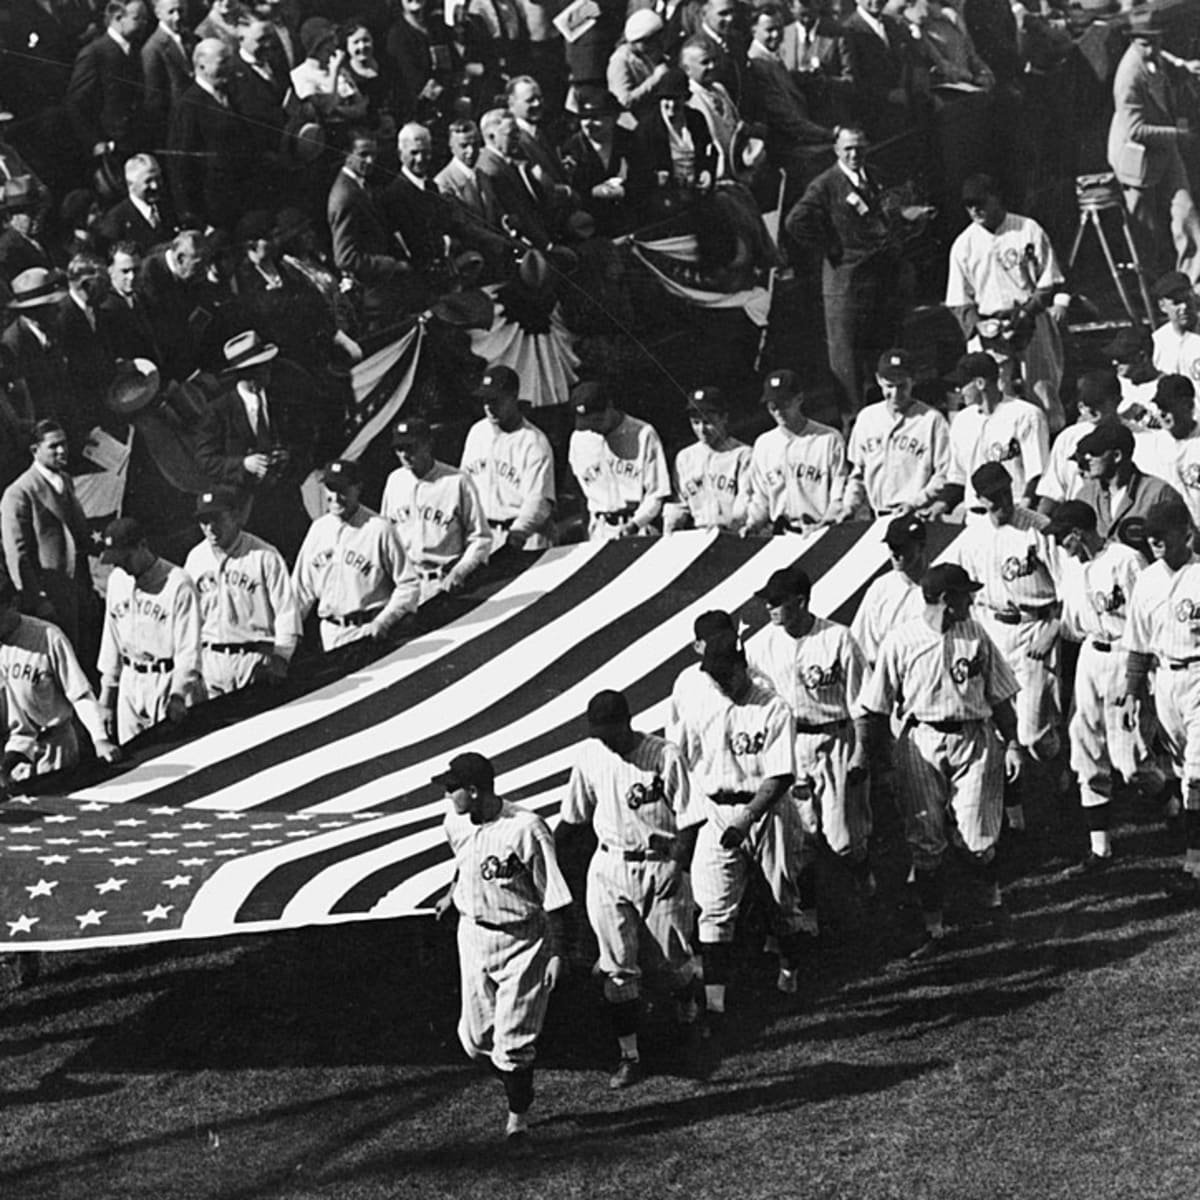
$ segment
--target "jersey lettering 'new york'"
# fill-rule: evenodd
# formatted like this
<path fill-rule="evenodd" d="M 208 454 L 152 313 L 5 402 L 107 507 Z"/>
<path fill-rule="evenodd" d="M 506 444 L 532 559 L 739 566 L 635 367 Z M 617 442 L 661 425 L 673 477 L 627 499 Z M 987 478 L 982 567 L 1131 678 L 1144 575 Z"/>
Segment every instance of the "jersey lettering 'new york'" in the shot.
<path fill-rule="evenodd" d="M 606 436 L 587 430 L 576 430 L 571 435 L 568 452 L 569 464 L 582 489 L 591 513 L 617 512 L 630 507 L 636 508 L 648 496 L 664 499 L 671 493 L 665 454 L 657 432 L 647 423 L 626 415 L 621 423 Z"/>
<path fill-rule="evenodd" d="M 1177 570 L 1173 570 L 1162 560 L 1152 563 L 1138 577 L 1130 600 L 1123 644 L 1126 650 L 1156 655 L 1160 660 L 1183 660 L 1200 656 L 1200 562 L 1194 558 Z"/>
<path fill-rule="evenodd" d="M 698 528 L 739 526 L 744 520 L 747 511 L 751 449 L 733 439 L 725 450 L 715 450 L 701 441 L 686 447 L 676 456 L 676 474 L 678 493 L 683 503 L 687 505 L 694 525 Z"/>
<path fill-rule="evenodd" d="M 1010 610 L 1016 606 L 1038 607 L 1053 603 L 1057 597 L 1050 566 L 1057 551 L 1051 540 L 1038 530 L 1039 517 L 1018 506 L 1010 523 L 997 527 L 982 521 L 972 525 L 969 531 L 955 540 L 947 552 L 947 561 L 960 563 L 971 577 L 984 586 L 975 596 L 976 604 L 995 610 Z"/>
<path fill-rule="evenodd" d="M 891 511 L 903 503 L 918 507 L 932 501 L 946 484 L 950 465 L 949 426 L 944 416 L 920 402 L 914 402 L 906 413 L 893 413 L 884 402 L 867 406 L 855 421 L 848 448 L 851 480 L 862 487 L 871 510 L 876 513 Z"/>
<path fill-rule="evenodd" d="M 1062 621 L 1065 633 L 1076 641 L 1091 638 L 1112 643 L 1121 641 L 1134 586 L 1145 565 L 1141 555 L 1131 547 L 1119 542 L 1107 543 L 1094 560 L 1084 563 L 1065 555 L 1061 567 L 1060 594 L 1063 605 Z"/>
<path fill-rule="evenodd" d="M 920 616 L 924 609 L 924 597 L 919 586 L 902 571 L 892 570 L 870 584 L 856 612 L 851 625 L 851 634 L 862 651 L 868 667 L 873 667 L 877 659 L 879 647 L 887 633 L 900 623 Z"/>
<path fill-rule="evenodd" d="M 416 566 L 439 566 L 453 563 L 462 558 L 471 543 L 490 545 L 490 533 L 476 487 L 466 473 L 436 461 L 428 474 L 420 479 L 404 467 L 392 472 L 386 483 L 381 506 L 382 515 L 396 526 L 405 552 Z"/>
<path fill-rule="evenodd" d="M 840 432 L 810 419 L 800 435 L 779 427 L 759 435 L 753 446 L 750 476 L 750 522 L 756 525 L 782 520 L 795 525 L 821 522 L 842 498 L 847 470 L 845 444 Z"/>
<path fill-rule="evenodd" d="M 848 628 L 817 616 L 810 632 L 797 639 L 779 626 L 768 625 L 748 642 L 746 649 L 750 666 L 768 680 L 773 690 L 787 702 L 797 723 L 820 724 L 847 719 L 864 681 L 865 661 Z"/>
<path fill-rule="evenodd" d="M 555 500 L 554 461 L 551 445 L 545 434 L 525 419 L 517 429 L 510 432 L 501 431 L 486 418 L 475 423 L 468 432 L 461 458 L 461 467 L 472 479 L 480 495 L 487 518 L 492 522 L 514 521 L 524 513 L 536 512 L 540 504 L 553 504 Z"/>
<path fill-rule="evenodd" d="M 972 507 L 979 503 L 969 479 L 983 462 L 1000 462 L 1013 479 L 1014 496 L 1019 500 L 1026 490 L 1029 481 L 1043 474 L 1049 454 L 1049 432 L 1045 414 L 1034 405 L 1014 397 L 1003 397 L 990 415 L 977 406 L 965 407 L 955 415 L 950 427 L 951 459 L 950 482 L 964 486 L 967 506 Z"/>

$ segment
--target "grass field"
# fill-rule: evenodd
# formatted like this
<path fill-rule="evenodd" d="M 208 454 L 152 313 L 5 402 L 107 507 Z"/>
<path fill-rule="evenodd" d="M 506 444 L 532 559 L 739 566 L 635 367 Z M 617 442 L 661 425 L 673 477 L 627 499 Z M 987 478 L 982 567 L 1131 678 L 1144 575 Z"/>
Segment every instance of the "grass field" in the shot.
<path fill-rule="evenodd" d="M 0 1195 L 4 1200 L 198 1197 L 377 1200 L 387 1197 L 758 1197 L 1137 1198 L 1195 1197 L 1200 1187 L 1200 930 L 1195 911 L 1168 896 L 1161 881 L 1176 843 L 1152 811 L 1121 805 L 1120 864 L 1095 883 L 1061 879 L 1060 871 L 1085 845 L 1077 817 L 1045 802 L 1028 841 L 1005 854 L 1007 915 L 994 921 L 964 902 L 951 911 L 958 932 L 944 957 L 914 968 L 898 962 L 917 937 L 919 916 L 906 906 L 895 823 L 883 821 L 881 894 L 871 907 L 860 906 L 832 865 L 827 870 L 826 948 L 807 973 L 799 998 L 780 996 L 752 916 L 731 1005 L 741 1016 L 720 1059 L 676 1050 L 658 1011 L 649 1014 L 643 1045 L 650 1078 L 624 1093 L 607 1091 L 614 1054 L 595 981 L 577 971 L 554 1001 L 543 1039 L 532 1156 L 510 1160 L 500 1142 L 503 1108 L 499 1085 L 464 1059 L 455 1039 L 456 977 L 451 933 L 419 919 L 53 960 L 39 985 L 7 996 L 0 1010 Z"/>

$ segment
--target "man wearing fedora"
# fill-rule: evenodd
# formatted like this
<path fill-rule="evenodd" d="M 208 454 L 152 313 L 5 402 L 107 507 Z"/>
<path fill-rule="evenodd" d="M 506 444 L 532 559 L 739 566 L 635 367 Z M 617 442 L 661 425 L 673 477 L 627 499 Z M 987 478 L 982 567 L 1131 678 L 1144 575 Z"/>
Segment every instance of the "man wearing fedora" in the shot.
<path fill-rule="evenodd" d="M 42 216 L 48 204 L 48 194 L 36 187 L 32 176 L 20 176 L 3 180 L 0 192 L 0 281 L 10 284 L 21 273 L 34 268 L 49 269 L 52 264 L 49 253 L 39 238 Z"/>
<path fill-rule="evenodd" d="M 246 490 L 252 497 L 247 529 L 269 541 L 292 563 L 309 526 L 298 484 L 308 470 L 308 446 L 293 408 L 286 406 L 271 385 L 271 362 L 278 356 L 278 347 L 264 342 L 256 330 L 247 330 L 229 339 L 224 345 L 225 373 L 230 385 L 214 399 L 196 437 L 196 458 L 202 469 L 220 485 Z"/>
<path fill-rule="evenodd" d="M 41 267 L 33 267 L 22 272 L 11 282 L 12 297 L 7 305 L 11 319 L 0 337 L 0 355 L 11 381 L 6 396 L 25 437 L 39 420 L 64 416 L 63 409 L 68 405 L 71 385 L 53 321 L 54 308 L 68 295 L 66 285 L 60 274 Z"/>

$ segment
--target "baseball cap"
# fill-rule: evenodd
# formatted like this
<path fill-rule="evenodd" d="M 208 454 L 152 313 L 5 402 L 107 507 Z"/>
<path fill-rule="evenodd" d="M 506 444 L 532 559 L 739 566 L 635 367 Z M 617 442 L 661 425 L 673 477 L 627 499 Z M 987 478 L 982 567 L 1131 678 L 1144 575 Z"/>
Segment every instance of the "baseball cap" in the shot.
<path fill-rule="evenodd" d="M 1143 12 L 1131 14 L 1128 25 L 1129 36 L 1132 40 L 1143 39 L 1161 39 L 1164 35 L 1164 31 L 1159 23 L 1156 14 Z"/>
<path fill-rule="evenodd" d="M 801 395 L 802 391 L 797 373 L 789 369 L 784 369 L 770 373 L 764 382 L 761 398 L 761 403 L 765 405 L 772 403 L 783 403 L 795 396 Z"/>
<path fill-rule="evenodd" d="M 907 514 L 895 518 L 889 523 L 883 540 L 891 551 L 899 552 L 915 545 L 925 545 L 927 534 L 925 522 L 913 515 Z"/>
<path fill-rule="evenodd" d="M 1195 394 L 1195 387 L 1191 379 L 1184 375 L 1173 374 L 1163 376 L 1157 381 L 1155 397 L 1155 403 L 1160 410 L 1185 409 L 1192 406 Z"/>
<path fill-rule="evenodd" d="M 1119 450 L 1129 459 L 1133 454 L 1135 441 L 1133 433 L 1127 426 L 1117 420 L 1107 419 L 1100 422 L 1079 441 L 1075 454 L 1077 460 L 1087 457 Z"/>
<path fill-rule="evenodd" d="M 723 632 L 736 633 L 736 629 L 731 615 L 723 610 L 711 610 L 697 616 L 694 622 L 693 629 L 694 640 L 706 642 L 713 637 Z"/>
<path fill-rule="evenodd" d="M 1168 531 L 1186 529 L 1190 524 L 1190 517 L 1187 507 L 1180 499 L 1162 499 L 1151 506 L 1146 514 L 1143 530 L 1144 537 L 1156 537 Z"/>
<path fill-rule="evenodd" d="M 591 726 L 622 726 L 630 721 L 630 712 L 625 696 L 620 692 L 612 690 L 604 690 L 593 696 L 587 707 L 587 720 Z"/>
<path fill-rule="evenodd" d="M 197 497 L 195 507 L 195 516 L 201 516 L 223 511 L 228 512 L 234 512 L 241 508 L 243 501 L 242 494 L 235 489 L 224 487 L 219 487 L 200 493 Z"/>
<path fill-rule="evenodd" d="M 433 437 L 432 427 L 424 417 L 414 416 L 399 420 L 394 427 L 392 441 L 394 447 L 406 441 L 431 442 Z"/>
<path fill-rule="evenodd" d="M 1156 280 L 1152 289 L 1152 293 L 1155 299 L 1182 299 L 1192 294 L 1193 286 L 1191 281 L 1187 275 L 1181 271 L 1171 271 L 1163 275 Z"/>
<path fill-rule="evenodd" d="M 878 362 L 876 373 L 879 378 L 892 383 L 913 378 L 915 374 L 911 358 L 906 352 L 900 349 L 892 349 L 883 353 Z"/>
<path fill-rule="evenodd" d="M 929 568 L 922 577 L 920 584 L 926 600 L 932 603 L 939 599 L 948 592 L 963 592 L 972 593 L 981 589 L 983 585 L 974 581 L 960 565 L 955 563 L 939 563 Z"/>
<path fill-rule="evenodd" d="M 994 179 L 989 174 L 977 173 L 967 177 L 962 186 L 961 199 L 964 204 L 976 204 L 983 203 L 991 195 L 999 196 L 999 190 Z"/>
<path fill-rule="evenodd" d="M 1150 337 L 1144 326 L 1140 325 L 1122 329 L 1102 348 L 1102 352 L 1112 361 L 1124 364 L 1134 362 L 1142 355 L 1149 352 L 1151 345 Z"/>
<path fill-rule="evenodd" d="M 335 460 L 327 465 L 322 474 L 322 484 L 327 489 L 340 493 L 351 487 L 361 485 L 361 475 L 358 463 L 347 460 Z"/>
<path fill-rule="evenodd" d="M 794 597 L 809 595 L 811 591 L 811 580 L 805 571 L 797 565 L 775 571 L 755 594 L 769 605 L 775 607 Z"/>
<path fill-rule="evenodd" d="M 112 520 L 105 528 L 102 539 L 101 561 L 111 565 L 114 561 L 112 553 L 135 548 L 146 539 L 140 523 L 135 518 L 123 517 Z"/>
<path fill-rule="evenodd" d="M 474 393 L 480 400 L 507 396 L 518 397 L 520 389 L 519 378 L 514 370 L 506 366 L 496 365 L 487 369 Z"/>
<path fill-rule="evenodd" d="M 451 759 L 448 770 L 433 777 L 432 782 L 441 786 L 447 791 L 473 786 L 478 788 L 490 790 L 494 784 L 494 768 L 489 759 L 475 752 L 466 752 Z"/>
<path fill-rule="evenodd" d="M 1002 494 L 1005 489 L 1012 491 L 1012 477 L 1000 463 L 992 462 L 985 462 L 975 470 L 971 477 L 971 484 L 976 494 L 980 496 L 989 497 Z"/>
<path fill-rule="evenodd" d="M 1115 370 L 1111 367 L 1091 370 L 1080 376 L 1077 382 L 1077 404 L 1096 412 L 1107 410 L 1115 411 L 1122 398 L 1120 382 Z"/>
<path fill-rule="evenodd" d="M 577 384 L 571 393 L 571 404 L 577 416 L 595 415 L 606 411 L 609 406 L 608 398 L 603 384 L 597 381 L 587 381 Z"/>
<path fill-rule="evenodd" d="M 687 410 L 689 414 L 695 413 L 701 415 L 725 415 L 728 411 L 728 405 L 719 389 L 715 387 L 703 387 L 692 390 L 688 396 Z"/>
<path fill-rule="evenodd" d="M 1095 510 L 1086 502 L 1076 499 L 1063 502 L 1056 507 L 1045 530 L 1046 535 L 1058 540 L 1074 530 L 1081 529 L 1094 532 L 1098 524 Z"/>
<path fill-rule="evenodd" d="M 744 666 L 746 662 L 745 654 L 740 646 L 735 631 L 724 631 L 716 633 L 707 640 L 700 668 L 707 674 L 714 677 L 727 675 L 730 670 L 737 666 Z"/>
<path fill-rule="evenodd" d="M 979 377 L 989 381 L 996 381 L 999 377 L 999 365 L 992 355 L 982 351 L 966 353 L 959 360 L 950 378 L 951 382 L 962 385 Z"/>

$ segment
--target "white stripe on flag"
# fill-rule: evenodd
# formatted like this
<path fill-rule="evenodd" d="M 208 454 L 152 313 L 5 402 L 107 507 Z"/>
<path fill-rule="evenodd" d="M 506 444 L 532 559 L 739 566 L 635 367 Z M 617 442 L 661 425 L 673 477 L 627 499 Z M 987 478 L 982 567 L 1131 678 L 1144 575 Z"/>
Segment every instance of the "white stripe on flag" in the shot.
<path fill-rule="evenodd" d="M 403 339 L 398 347 L 398 357 L 412 346 L 408 367 L 391 396 L 361 428 L 341 455 L 343 459 L 356 460 L 379 434 L 389 426 L 407 398 L 413 384 L 421 354 L 425 334 L 424 323 L 419 321 L 412 331 Z"/>

